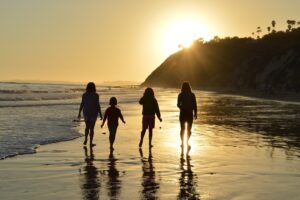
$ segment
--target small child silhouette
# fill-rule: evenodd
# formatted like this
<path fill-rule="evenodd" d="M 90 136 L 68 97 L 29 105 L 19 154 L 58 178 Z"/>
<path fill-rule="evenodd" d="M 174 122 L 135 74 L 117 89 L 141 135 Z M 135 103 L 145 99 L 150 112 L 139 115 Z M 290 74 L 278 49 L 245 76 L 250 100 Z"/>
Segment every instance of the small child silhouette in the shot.
<path fill-rule="evenodd" d="M 114 149 L 113 146 L 115 140 L 118 124 L 119 117 L 124 124 L 127 122 L 125 122 L 122 114 L 120 109 L 116 107 L 117 103 L 117 99 L 115 97 L 111 97 L 110 100 L 109 105 L 110 103 L 110 107 L 107 108 L 105 112 L 103 121 L 101 125 L 101 127 L 102 129 L 107 119 L 108 122 L 107 123 L 109 131 L 109 133 L 110 149 L 113 150 Z"/>

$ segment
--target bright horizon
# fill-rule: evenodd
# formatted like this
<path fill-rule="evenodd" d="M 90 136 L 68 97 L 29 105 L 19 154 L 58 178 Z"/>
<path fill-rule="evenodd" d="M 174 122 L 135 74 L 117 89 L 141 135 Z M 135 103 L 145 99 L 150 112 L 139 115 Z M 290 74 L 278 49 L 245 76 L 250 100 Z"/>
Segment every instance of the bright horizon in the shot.
<path fill-rule="evenodd" d="M 141 82 L 171 54 L 178 50 L 178 45 L 188 46 L 192 40 L 201 37 L 207 40 L 211 39 L 215 36 L 224 37 L 230 36 L 249 37 L 259 25 L 265 34 L 272 20 L 276 20 L 276 30 L 286 30 L 286 19 L 300 20 L 298 12 L 300 2 L 295 0 L 283 1 L 259 0 L 245 1 L 224 0 L 204 1 L 197 0 L 191 1 L 142 1 L 135 0 L 125 1 L 92 1 L 86 2 L 74 0 L 70 1 L 8 1 L 0 1 L 0 23 L 1 27 L 0 36 L 0 80 L 37 80 L 75 82 L 83 82 L 92 81 L 97 82 L 126 81 Z"/>

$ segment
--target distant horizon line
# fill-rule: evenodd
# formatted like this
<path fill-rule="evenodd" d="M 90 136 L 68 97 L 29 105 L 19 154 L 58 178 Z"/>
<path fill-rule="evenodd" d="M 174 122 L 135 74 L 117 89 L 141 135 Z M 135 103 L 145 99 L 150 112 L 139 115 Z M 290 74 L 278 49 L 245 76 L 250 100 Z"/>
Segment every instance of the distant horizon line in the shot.
<path fill-rule="evenodd" d="M 85 84 L 89 82 L 87 81 L 64 81 L 46 80 L 37 80 L 19 79 L 9 79 L 5 80 L 0 80 L 0 83 L 36 83 L 53 84 Z M 144 81 L 135 81 L 121 80 L 117 80 L 115 81 L 104 81 L 100 82 L 96 81 L 94 82 L 96 85 L 99 84 L 110 86 L 115 85 L 139 85 Z"/>

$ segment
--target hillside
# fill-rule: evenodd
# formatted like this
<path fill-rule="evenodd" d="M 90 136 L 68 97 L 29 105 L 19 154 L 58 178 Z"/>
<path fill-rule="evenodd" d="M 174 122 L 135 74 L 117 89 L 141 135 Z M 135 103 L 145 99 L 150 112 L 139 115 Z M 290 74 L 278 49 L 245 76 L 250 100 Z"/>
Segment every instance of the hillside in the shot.
<path fill-rule="evenodd" d="M 151 73 L 142 85 L 145 86 L 171 87 L 179 87 L 183 81 L 189 81 L 194 88 L 209 89 L 229 89 L 233 91 L 239 91 L 248 90 L 264 92 L 268 94 L 281 93 L 299 93 L 300 87 L 300 28 L 287 32 L 277 32 L 266 35 L 262 39 L 244 38 L 235 38 L 215 39 L 205 43 L 201 40 L 197 41 L 189 48 L 181 50 L 167 58 L 156 70 Z"/>

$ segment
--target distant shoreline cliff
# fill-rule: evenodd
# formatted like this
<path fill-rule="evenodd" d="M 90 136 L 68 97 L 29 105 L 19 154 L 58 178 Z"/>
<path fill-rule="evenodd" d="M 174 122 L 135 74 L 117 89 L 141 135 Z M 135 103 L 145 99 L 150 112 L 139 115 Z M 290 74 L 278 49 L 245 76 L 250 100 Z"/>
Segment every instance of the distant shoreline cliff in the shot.
<path fill-rule="evenodd" d="M 200 40 L 196 41 L 190 48 L 183 49 L 167 58 L 157 69 L 152 72 L 142 84 L 142 86 L 171 87 L 179 87 L 183 81 L 189 81 L 194 88 L 217 90 L 244 91 L 254 91 L 269 94 L 300 94 L 300 28 L 286 32 L 277 32 L 266 35 L 262 39 L 244 38 L 227 38 L 221 39 L 217 38 L 208 42 L 204 42 Z"/>

